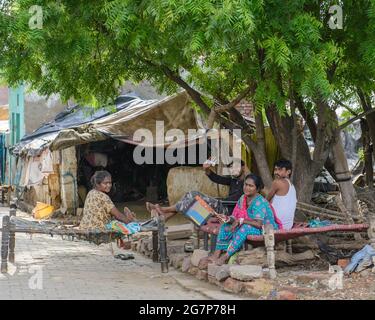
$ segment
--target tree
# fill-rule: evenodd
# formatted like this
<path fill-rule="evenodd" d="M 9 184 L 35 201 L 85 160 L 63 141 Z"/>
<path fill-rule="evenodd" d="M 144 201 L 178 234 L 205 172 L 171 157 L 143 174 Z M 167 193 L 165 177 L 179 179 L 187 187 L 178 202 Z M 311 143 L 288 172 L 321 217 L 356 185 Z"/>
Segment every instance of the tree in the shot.
<path fill-rule="evenodd" d="M 60 93 L 64 99 L 72 98 L 98 105 L 115 97 L 119 86 L 123 81 L 148 79 L 161 90 L 173 92 L 178 88 L 184 88 L 199 108 L 208 117 L 210 126 L 216 118 L 228 128 L 242 128 L 245 142 L 254 153 L 261 174 L 267 185 L 271 181 L 264 150 L 263 135 L 265 114 L 284 156 L 290 159 L 296 158 L 294 177 L 300 201 L 310 201 L 314 179 L 328 159 L 329 153 L 335 145 L 343 164 L 346 160 L 340 148 L 339 131 L 333 98 L 353 84 L 345 70 L 355 71 L 356 59 L 362 63 L 372 54 L 373 35 L 368 31 L 364 37 L 367 44 L 366 52 L 350 49 L 354 45 L 349 39 L 361 30 L 351 22 L 348 34 L 328 27 L 329 7 L 334 1 L 300 0 L 277 1 L 273 0 L 183 0 L 147 0 L 79 1 L 17 0 L 10 14 L 1 16 L 4 32 L 0 35 L 4 39 L 0 62 L 9 82 L 27 81 L 42 94 Z M 358 14 L 370 25 L 374 2 L 362 0 L 360 6 L 354 1 L 345 0 L 342 4 L 353 10 L 347 12 L 347 20 L 352 22 Z M 252 102 L 255 111 L 257 142 L 250 137 L 252 131 L 234 106 L 243 98 Z M 305 118 L 315 139 L 315 147 L 312 157 L 304 137 L 297 132 L 295 114 L 296 109 Z M 35 3 L 43 7 L 43 28 L 30 30 L 28 8 Z M 349 207 L 355 211 L 352 199 Z"/>

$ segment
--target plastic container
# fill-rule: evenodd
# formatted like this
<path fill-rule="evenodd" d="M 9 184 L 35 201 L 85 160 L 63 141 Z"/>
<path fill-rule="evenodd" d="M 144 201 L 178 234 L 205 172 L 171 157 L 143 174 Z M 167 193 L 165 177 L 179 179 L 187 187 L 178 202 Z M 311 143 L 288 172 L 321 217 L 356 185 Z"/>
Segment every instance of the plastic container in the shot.
<path fill-rule="evenodd" d="M 36 206 L 35 207 L 32 212 L 35 219 L 44 219 L 48 218 L 52 215 L 54 211 L 54 207 L 50 205 L 41 202 L 37 202 Z"/>

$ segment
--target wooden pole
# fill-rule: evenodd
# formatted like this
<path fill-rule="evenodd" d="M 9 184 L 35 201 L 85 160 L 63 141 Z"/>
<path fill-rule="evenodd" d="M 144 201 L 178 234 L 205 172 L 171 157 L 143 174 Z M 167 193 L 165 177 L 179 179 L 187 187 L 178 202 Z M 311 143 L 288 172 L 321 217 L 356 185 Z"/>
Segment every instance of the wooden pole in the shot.
<path fill-rule="evenodd" d="M 10 228 L 9 237 L 9 262 L 14 263 L 15 261 L 15 231 Z M 15 208 L 11 208 L 9 214 L 10 218 L 14 216 L 15 218 L 16 214 L 16 210 Z M 11 221 L 10 224 L 11 226 Z"/>
<path fill-rule="evenodd" d="M 159 244 L 158 232 L 157 230 L 153 230 L 152 233 L 152 238 L 153 254 L 152 256 L 153 262 L 158 262 L 158 242 Z"/>
<path fill-rule="evenodd" d="M 8 262 L 7 264 L 8 256 L 9 236 L 9 223 L 10 219 L 9 216 L 4 216 L 2 220 L 2 233 L 1 252 L 1 273 L 7 273 L 8 269 Z"/>
<path fill-rule="evenodd" d="M 277 276 L 275 265 L 275 247 L 274 249 L 275 244 L 274 231 L 273 226 L 269 224 L 266 224 L 264 228 L 264 238 L 267 255 L 267 262 L 269 270 L 270 278 L 274 280 Z"/>
<path fill-rule="evenodd" d="M 163 273 L 167 273 L 168 271 L 168 264 L 167 251 L 167 247 L 165 231 L 165 220 L 164 216 L 160 215 L 158 218 L 158 226 L 159 236 L 160 250 L 160 254 L 161 272 Z"/>

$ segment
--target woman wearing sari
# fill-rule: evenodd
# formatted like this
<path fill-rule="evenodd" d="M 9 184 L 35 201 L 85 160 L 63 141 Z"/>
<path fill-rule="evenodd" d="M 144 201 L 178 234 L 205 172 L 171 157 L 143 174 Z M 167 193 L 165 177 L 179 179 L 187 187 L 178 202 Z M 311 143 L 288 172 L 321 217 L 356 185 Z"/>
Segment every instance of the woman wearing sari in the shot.
<path fill-rule="evenodd" d="M 221 227 L 219 232 L 215 251 L 211 259 L 213 261 L 217 261 L 218 266 L 227 262 L 231 256 L 240 250 L 246 240 L 248 235 L 261 235 L 263 226 L 270 223 L 275 229 L 279 229 L 279 226 L 277 222 L 272 209 L 268 201 L 261 195 L 259 193 L 263 187 L 263 183 L 260 177 L 254 174 L 250 174 L 246 176 L 243 189 L 244 193 L 238 201 L 231 217 L 227 217 L 219 214 L 220 220 L 226 221 Z M 225 254 L 221 257 L 220 256 L 225 250 Z"/>

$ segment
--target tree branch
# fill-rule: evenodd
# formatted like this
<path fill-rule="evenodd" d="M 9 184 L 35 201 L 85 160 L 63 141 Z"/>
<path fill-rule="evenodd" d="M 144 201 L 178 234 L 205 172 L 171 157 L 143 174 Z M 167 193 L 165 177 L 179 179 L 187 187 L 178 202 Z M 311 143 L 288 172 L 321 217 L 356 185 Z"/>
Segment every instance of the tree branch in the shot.
<path fill-rule="evenodd" d="M 211 110 L 210 109 L 207 104 L 203 101 L 202 96 L 198 91 L 194 89 L 178 75 L 166 66 L 160 66 L 160 67 L 163 72 L 169 79 L 173 81 L 186 90 L 194 102 L 196 102 L 198 106 L 200 106 L 205 113 L 209 114 Z"/>
<path fill-rule="evenodd" d="M 364 117 L 374 112 L 375 112 L 375 109 L 370 109 L 358 115 L 357 116 L 350 119 L 344 123 L 339 126 L 338 129 L 341 130 L 342 130 L 348 126 L 355 121 Z"/>
<path fill-rule="evenodd" d="M 245 98 L 250 92 L 254 93 L 256 88 L 255 84 L 251 84 L 253 85 L 250 85 L 240 93 L 238 95 L 235 99 L 228 103 L 212 108 L 209 116 L 207 124 L 208 128 L 212 128 L 215 120 L 218 114 L 228 111 L 233 108 Z"/>

